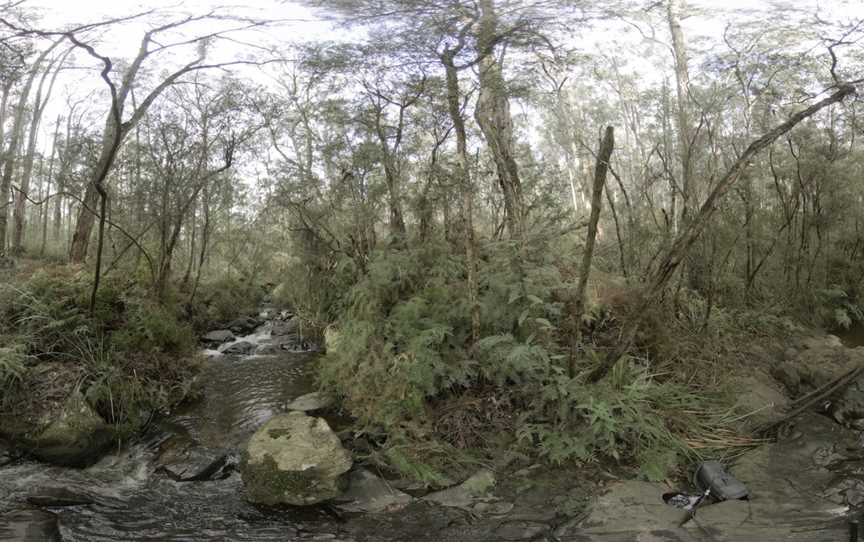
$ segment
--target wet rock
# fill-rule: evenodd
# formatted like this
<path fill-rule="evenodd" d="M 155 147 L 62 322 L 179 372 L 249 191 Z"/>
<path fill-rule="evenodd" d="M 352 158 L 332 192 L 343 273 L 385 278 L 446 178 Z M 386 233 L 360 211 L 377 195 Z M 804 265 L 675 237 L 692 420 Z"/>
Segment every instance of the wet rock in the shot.
<path fill-rule="evenodd" d="M 223 449 L 217 449 L 201 446 L 191 438 L 180 436 L 174 436 L 162 443 L 156 461 L 156 471 L 163 473 L 175 481 L 184 482 L 219 480 L 228 477 L 234 469 L 237 462 L 230 453 Z"/>
<path fill-rule="evenodd" d="M 808 337 L 802 340 L 802 345 L 804 349 L 811 349 L 815 350 L 827 348 L 842 348 L 843 346 L 842 342 L 838 336 L 828 334 L 821 336 Z"/>
<path fill-rule="evenodd" d="M 855 428 L 859 430 L 864 430 L 864 377 L 860 377 L 847 386 L 836 396 L 832 400 L 827 410 L 837 422 L 847 426 Z"/>
<path fill-rule="evenodd" d="M 238 335 L 245 335 L 254 331 L 261 323 L 258 319 L 250 316 L 235 319 L 227 324 L 226 327 L 234 333 Z"/>
<path fill-rule="evenodd" d="M 514 509 L 515 505 L 510 502 L 499 500 L 501 501 L 487 502 L 477 502 L 472 508 L 472 512 L 482 515 L 501 516 L 508 514 Z"/>
<path fill-rule="evenodd" d="M 751 375 L 737 379 L 734 383 L 735 388 L 741 390 L 736 401 L 737 410 L 747 416 L 740 420 L 745 429 L 750 428 L 777 421 L 783 418 L 789 403 L 789 399 L 779 388 L 774 380 L 768 375 L 760 371 L 754 371 Z"/>
<path fill-rule="evenodd" d="M 312 392 L 298 397 L 286 405 L 286 409 L 293 411 L 310 412 L 327 409 L 334 404 L 334 400 L 332 396 L 321 392 Z"/>
<path fill-rule="evenodd" d="M 217 345 L 232 341 L 236 338 L 231 331 L 227 330 L 216 330 L 208 333 L 201 338 L 202 342 Z"/>
<path fill-rule="evenodd" d="M 464 510 L 470 510 L 477 501 L 490 498 L 489 492 L 494 487 L 496 480 L 494 474 L 490 470 L 483 469 L 473 475 L 462 483 L 456 486 L 426 495 L 423 500 L 436 503 L 443 506 L 466 509 Z"/>
<path fill-rule="evenodd" d="M 501 540 L 532 540 L 536 537 L 549 530 L 549 526 L 542 523 L 520 520 L 503 522 L 495 531 L 496 539 Z"/>
<path fill-rule="evenodd" d="M 660 484 L 636 481 L 628 481 L 612 485 L 609 492 L 597 498 L 586 517 L 580 523 L 574 533 L 574 538 L 566 538 L 561 540 L 605 540 L 609 535 L 617 533 L 621 540 L 650 540 L 665 541 L 690 540 L 690 536 L 678 526 L 688 517 L 687 512 L 666 505 L 660 496 L 668 489 Z M 633 534 L 644 533 L 642 538 L 623 536 L 629 533 Z"/>
<path fill-rule="evenodd" d="M 799 394 L 802 379 L 799 369 L 791 360 L 780 364 L 773 368 L 772 372 L 772 376 L 783 385 L 793 396 Z"/>
<path fill-rule="evenodd" d="M 268 344 L 262 344 L 257 347 L 255 351 L 255 355 L 277 355 L 283 353 L 285 350 L 281 344 L 266 343 Z"/>
<path fill-rule="evenodd" d="M 17 510 L 0 516 L 0 540 L 7 542 L 58 542 L 62 540 L 60 535 L 57 516 L 49 512 L 38 510 Z"/>
<path fill-rule="evenodd" d="M 271 336 L 276 337 L 281 337 L 296 334 L 299 329 L 299 320 L 295 317 L 293 317 L 286 321 L 280 321 L 282 320 L 272 322 L 271 327 Z"/>
<path fill-rule="evenodd" d="M 221 349 L 220 348 L 220 352 L 226 355 L 248 355 L 256 350 L 256 346 L 252 343 L 245 341 L 241 341 L 229 345 Z"/>
<path fill-rule="evenodd" d="M 55 488 L 42 488 L 37 492 L 27 497 L 26 500 L 31 505 L 43 507 L 66 507 L 88 505 L 93 504 L 95 501 L 91 496 L 80 492 L 76 492 L 66 488 L 57 487 Z"/>
<path fill-rule="evenodd" d="M 301 412 L 294 411 L 271 419 L 253 435 L 246 448 L 241 467 L 241 472 L 248 499 L 254 503 L 271 505 L 286 504 L 299 506 L 319 503 L 338 497 L 346 488 L 346 475 L 352 465 L 351 457 L 324 419 L 308 416 Z"/>
<path fill-rule="evenodd" d="M 359 512 L 374 513 L 395 511 L 402 508 L 412 501 L 412 497 L 394 488 L 382 479 L 365 469 L 357 469 L 350 474 L 348 491 L 340 499 L 339 508 L 347 512 Z"/>
<path fill-rule="evenodd" d="M 27 452 L 40 460 L 59 465 L 74 467 L 84 467 L 96 462 L 109 447 L 112 439 L 112 432 L 110 428 L 97 412 L 89 405 L 81 393 L 76 390 L 65 402 L 58 411 L 46 415 L 40 425 L 44 428 L 35 435 L 22 440 L 23 447 Z"/>

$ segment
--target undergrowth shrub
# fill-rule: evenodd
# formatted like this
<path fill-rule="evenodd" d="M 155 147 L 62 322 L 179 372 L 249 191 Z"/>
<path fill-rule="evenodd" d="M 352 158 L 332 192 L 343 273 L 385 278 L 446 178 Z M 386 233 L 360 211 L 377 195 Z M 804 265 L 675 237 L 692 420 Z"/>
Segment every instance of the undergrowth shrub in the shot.
<path fill-rule="evenodd" d="M 121 436 L 127 436 L 139 429 L 154 412 L 169 408 L 188 395 L 188 387 L 198 367 L 192 352 L 196 341 L 190 326 L 182 322 L 176 304 L 158 304 L 147 293 L 119 275 L 107 275 L 98 294 L 94 312 L 89 311 L 91 285 L 89 273 L 76 267 L 47 267 L 35 273 L 24 282 L 0 284 L 0 332 L 10 337 L 9 346 L 0 349 L 0 384 L 4 397 L 16 396 L 2 406 L 30 412 L 40 408 L 39 398 L 63 392 L 58 388 L 79 385 L 93 405 L 118 431 Z M 75 376 L 76 382 L 57 381 L 55 390 L 46 389 L 47 383 L 38 381 L 42 363 Z M 33 393 L 28 402 L 28 389 Z"/>
<path fill-rule="evenodd" d="M 542 243 L 518 245 L 506 241 L 483 246 L 478 271 L 482 338 L 469 349 L 471 322 L 463 260 L 442 242 L 412 248 L 374 252 L 367 270 L 346 297 L 345 308 L 328 335 L 328 352 L 319 365 L 322 386 L 342 396 L 344 405 L 370 434 L 378 434 L 387 463 L 404 474 L 435 484 L 454 461 L 470 462 L 462 452 L 478 453 L 498 440 L 478 435 L 496 430 L 506 431 L 552 461 L 610 459 L 639 462 L 645 477 L 660 479 L 682 453 L 689 453 L 684 436 L 689 430 L 670 421 L 676 416 L 699 420 L 697 428 L 714 427 L 712 410 L 698 407 L 705 402 L 685 386 L 653 377 L 646 369 L 620 371 L 596 387 L 567 376 L 567 300 L 575 283 L 562 279 L 561 262 L 552 260 Z M 592 304 L 585 325 L 605 327 L 610 338 L 621 323 L 610 316 L 608 307 Z M 591 366 L 602 352 L 588 348 L 582 365 Z M 725 323 L 729 316 L 719 311 L 713 318 Z"/>
<path fill-rule="evenodd" d="M 815 307 L 816 323 L 830 329 L 838 329 L 847 330 L 857 323 L 864 322 L 864 307 L 837 284 L 829 288 L 814 290 L 812 302 Z"/>
<path fill-rule="evenodd" d="M 9 401 L 10 401 L 18 390 L 18 386 L 25 374 L 27 369 L 28 357 L 26 353 L 26 347 L 24 344 L 12 342 L 11 344 L 5 342 L 6 338 L 3 336 L 4 346 L 0 347 L 0 390 L 7 390 L 0 399 L 0 407 L 4 406 Z"/>

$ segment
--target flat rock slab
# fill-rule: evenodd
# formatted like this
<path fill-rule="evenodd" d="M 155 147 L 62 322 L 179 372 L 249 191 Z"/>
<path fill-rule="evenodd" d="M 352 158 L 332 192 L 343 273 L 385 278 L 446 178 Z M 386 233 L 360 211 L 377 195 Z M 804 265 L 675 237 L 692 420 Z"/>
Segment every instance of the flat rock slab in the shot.
<path fill-rule="evenodd" d="M 470 511 L 475 504 L 479 502 L 490 498 L 490 492 L 496 482 L 495 475 L 491 471 L 484 469 L 476 473 L 459 485 L 436 492 L 432 493 L 422 498 L 423 500 L 444 506 L 464 509 Z"/>
<path fill-rule="evenodd" d="M 156 459 L 156 471 L 164 474 L 177 482 L 198 482 L 225 479 L 237 464 L 237 459 L 225 449 L 205 447 L 193 440 L 182 436 L 173 436 L 160 445 L 159 453 Z"/>
<path fill-rule="evenodd" d="M 332 396 L 319 392 L 312 392 L 298 397 L 286 405 L 287 410 L 307 412 L 322 410 L 328 408 L 334 404 L 334 400 Z"/>
<path fill-rule="evenodd" d="M 618 483 L 595 501 L 587 517 L 558 538 L 563 542 L 603 541 L 626 542 L 634 541 L 681 542 L 699 541 L 824 542 L 846 539 L 847 525 L 845 518 L 846 507 L 827 501 L 824 493 L 835 475 L 823 466 L 831 461 L 835 443 L 843 441 L 849 434 L 824 416 L 808 415 L 802 417 L 799 425 L 803 433 L 798 438 L 765 445 L 746 454 L 731 470 L 733 475 L 747 486 L 752 496 L 751 501 L 729 501 L 700 507 L 695 517 L 687 522 L 687 512 L 665 505 L 660 496 L 669 489 L 662 485 L 635 481 Z"/>
<path fill-rule="evenodd" d="M 347 512 L 361 512 L 370 513 L 391 512 L 401 509 L 412 501 L 412 497 L 392 487 L 384 480 L 365 469 L 359 469 L 351 472 L 349 479 L 349 489 L 339 499 L 345 502 L 339 504 L 339 508 Z"/>
<path fill-rule="evenodd" d="M 220 344 L 232 341 L 236 338 L 230 330 L 215 330 L 206 334 L 201 338 L 203 342 L 207 343 L 216 344 Z"/>

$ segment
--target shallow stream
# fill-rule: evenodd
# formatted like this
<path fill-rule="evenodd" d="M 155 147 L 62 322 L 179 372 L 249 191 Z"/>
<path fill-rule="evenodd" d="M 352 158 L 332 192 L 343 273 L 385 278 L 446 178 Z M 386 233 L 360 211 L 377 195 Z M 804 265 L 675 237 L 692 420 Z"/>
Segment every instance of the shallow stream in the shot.
<path fill-rule="evenodd" d="M 170 437 L 195 440 L 204 449 L 218 449 L 236 457 L 252 433 L 270 417 L 284 411 L 288 401 L 312 390 L 310 365 L 315 354 L 285 352 L 275 355 L 238 357 L 212 354 L 200 377 L 204 398 L 197 403 L 182 409 L 156 424 L 140 441 L 107 456 L 90 468 L 78 470 L 25 461 L 0 468 L 0 541 L 37 540 L 47 534 L 21 534 L 22 527 L 9 512 L 28 509 L 27 498 L 59 494 L 92 501 L 93 504 L 46 508 L 56 515 L 60 540 L 71 542 L 92 542 L 129 540 L 204 541 L 275 541 L 316 539 L 339 540 L 339 523 L 319 508 L 308 511 L 260 509 L 245 503 L 240 475 L 234 471 L 219 481 L 179 482 L 157 471 L 157 458 L 162 444 Z M 270 334 L 266 327 L 239 339 L 258 344 L 266 341 Z"/>

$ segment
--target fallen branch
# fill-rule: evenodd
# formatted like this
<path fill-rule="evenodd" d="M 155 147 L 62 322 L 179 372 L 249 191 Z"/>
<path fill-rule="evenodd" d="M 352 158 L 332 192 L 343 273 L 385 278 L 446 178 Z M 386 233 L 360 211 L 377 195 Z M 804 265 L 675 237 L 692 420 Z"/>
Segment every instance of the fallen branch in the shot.
<path fill-rule="evenodd" d="M 831 381 L 810 393 L 798 399 L 791 404 L 792 409 L 780 419 L 763 425 L 754 429 L 753 433 L 760 436 L 767 437 L 767 433 L 779 427 L 800 415 L 818 403 L 825 400 L 829 397 L 847 386 L 861 375 L 864 371 L 864 367 L 856 367 Z"/>

